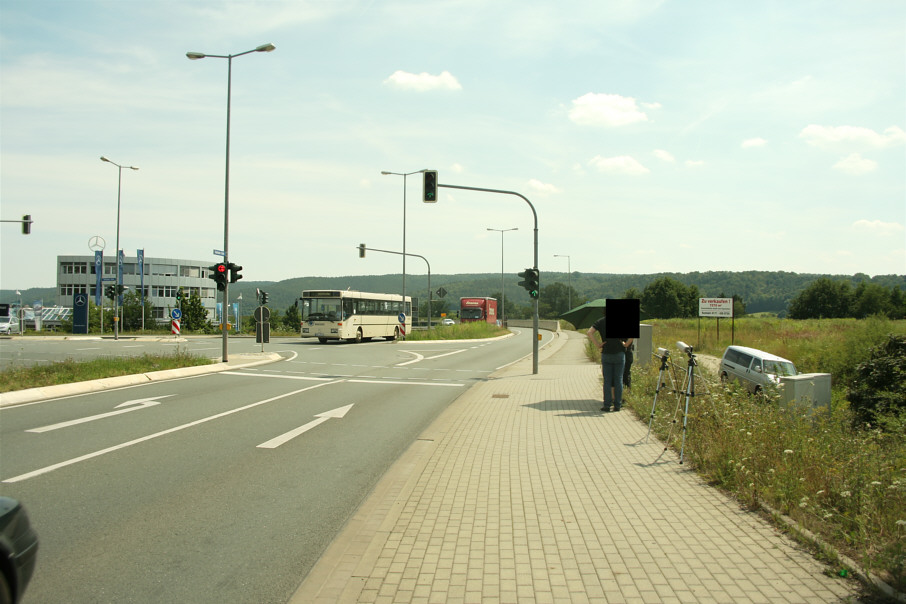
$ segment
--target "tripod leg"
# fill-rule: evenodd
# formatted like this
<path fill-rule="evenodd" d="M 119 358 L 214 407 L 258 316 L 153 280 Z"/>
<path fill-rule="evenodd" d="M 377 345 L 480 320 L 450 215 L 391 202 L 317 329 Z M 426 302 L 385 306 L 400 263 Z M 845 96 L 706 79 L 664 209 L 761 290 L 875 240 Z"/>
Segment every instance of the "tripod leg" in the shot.
<path fill-rule="evenodd" d="M 683 429 L 681 451 L 679 463 L 683 465 L 684 455 L 684 448 L 686 436 L 690 400 L 694 395 L 694 375 L 693 370 L 694 366 L 694 362 L 691 358 L 688 367 L 687 385 L 685 400 L 685 409 L 683 421 Z"/>
<path fill-rule="evenodd" d="M 652 423 L 655 416 L 655 413 L 658 395 L 662 387 L 667 385 L 663 383 L 663 377 L 666 365 L 662 364 L 659 374 L 658 379 L 658 384 L 655 393 L 650 416 L 648 428 L 648 432 L 646 436 L 645 442 L 648 443 L 648 438 L 650 434 Z"/>

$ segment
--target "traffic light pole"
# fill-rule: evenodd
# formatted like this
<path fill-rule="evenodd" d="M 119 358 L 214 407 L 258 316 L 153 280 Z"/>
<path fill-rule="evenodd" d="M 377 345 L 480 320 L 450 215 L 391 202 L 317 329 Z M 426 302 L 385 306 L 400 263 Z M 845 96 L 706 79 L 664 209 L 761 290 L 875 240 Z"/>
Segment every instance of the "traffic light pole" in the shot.
<path fill-rule="evenodd" d="M 538 221 L 537 214 L 533 205 L 527 198 L 519 193 L 510 191 L 482 188 L 452 185 L 437 183 L 437 187 L 484 192 L 513 195 L 521 198 L 528 204 L 533 214 L 534 222 L 534 269 L 538 271 Z M 538 355 L 539 345 L 538 341 L 539 321 L 539 299 L 534 297 L 533 302 L 533 374 L 538 374 Z"/>
<path fill-rule="evenodd" d="M 398 255 L 418 257 L 425 261 L 427 266 L 428 286 L 428 303 L 428 329 L 431 329 L 432 300 L 431 273 L 430 264 L 426 257 L 416 254 L 371 248 L 367 248 L 365 244 L 361 244 L 357 246 L 360 251 L 360 257 L 364 257 L 364 252 L 369 251 L 385 253 Z M 405 299 L 402 303 L 405 309 Z"/>

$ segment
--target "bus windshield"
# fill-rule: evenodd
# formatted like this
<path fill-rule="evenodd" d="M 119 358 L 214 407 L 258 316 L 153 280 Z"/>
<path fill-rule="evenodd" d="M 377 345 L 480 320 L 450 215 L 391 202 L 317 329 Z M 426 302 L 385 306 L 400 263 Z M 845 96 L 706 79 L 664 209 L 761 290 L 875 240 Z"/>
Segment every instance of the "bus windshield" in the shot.
<path fill-rule="evenodd" d="M 337 298 L 326 299 L 312 298 L 304 298 L 302 306 L 302 321 L 340 321 L 342 316 L 341 311 L 341 299 Z"/>

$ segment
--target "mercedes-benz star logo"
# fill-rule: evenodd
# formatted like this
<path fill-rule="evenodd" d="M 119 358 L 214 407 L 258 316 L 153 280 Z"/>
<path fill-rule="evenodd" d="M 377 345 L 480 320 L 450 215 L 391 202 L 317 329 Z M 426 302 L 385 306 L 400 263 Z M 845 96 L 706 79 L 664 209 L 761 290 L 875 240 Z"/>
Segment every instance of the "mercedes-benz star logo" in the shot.
<path fill-rule="evenodd" d="M 100 251 L 104 250 L 106 246 L 106 242 L 102 237 L 98 236 L 94 236 L 89 239 L 88 246 L 90 250 L 95 251 Z"/>

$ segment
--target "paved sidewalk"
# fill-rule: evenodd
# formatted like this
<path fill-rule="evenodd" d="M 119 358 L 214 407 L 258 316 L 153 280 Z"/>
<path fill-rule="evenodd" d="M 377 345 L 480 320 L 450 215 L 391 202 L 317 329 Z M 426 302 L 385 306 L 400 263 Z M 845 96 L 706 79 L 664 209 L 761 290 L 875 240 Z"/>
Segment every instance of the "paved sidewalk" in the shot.
<path fill-rule="evenodd" d="M 531 374 L 531 357 L 504 369 L 458 398 L 397 462 L 322 557 L 290 602 L 294 603 L 465 602 L 645 602 L 838 602 L 857 595 L 857 583 L 827 575 L 823 566 L 755 514 L 743 511 L 736 502 L 703 482 L 652 436 L 646 445 L 647 424 L 625 409 L 619 413 L 601 414 L 600 368 L 583 357 L 584 337 L 574 332 L 562 332 L 555 343 L 542 351 L 538 375 Z"/>

